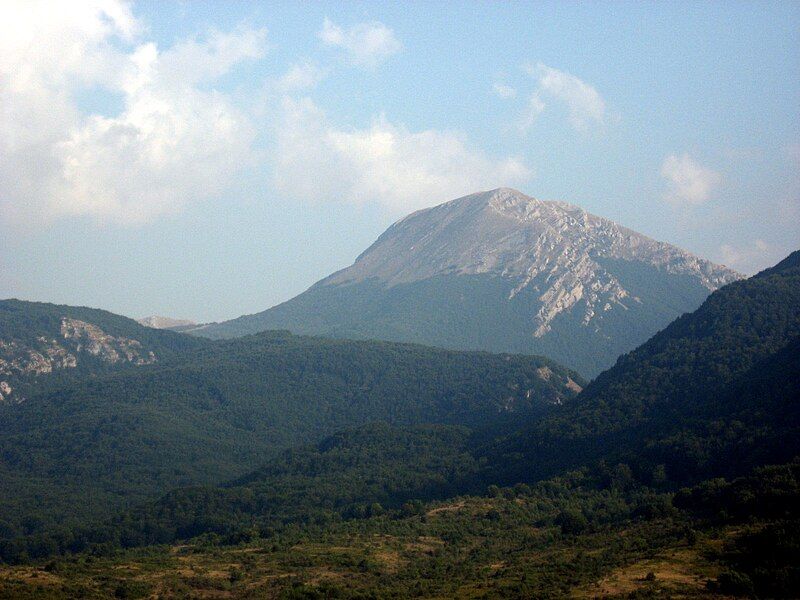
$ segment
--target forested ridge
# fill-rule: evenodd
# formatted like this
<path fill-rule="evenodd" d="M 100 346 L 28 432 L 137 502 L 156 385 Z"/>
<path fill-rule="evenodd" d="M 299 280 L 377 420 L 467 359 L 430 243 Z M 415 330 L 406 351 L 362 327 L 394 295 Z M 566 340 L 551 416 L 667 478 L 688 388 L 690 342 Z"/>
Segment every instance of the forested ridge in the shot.
<path fill-rule="evenodd" d="M 207 341 L 165 330 L 146 327 L 132 319 L 100 309 L 9 299 L 0 301 L 0 340 L 30 340 L 40 336 L 50 336 L 57 335 L 63 318 L 77 319 L 95 325 L 110 335 L 119 336 L 135 339 L 159 351 L 174 353 L 207 345 Z"/>

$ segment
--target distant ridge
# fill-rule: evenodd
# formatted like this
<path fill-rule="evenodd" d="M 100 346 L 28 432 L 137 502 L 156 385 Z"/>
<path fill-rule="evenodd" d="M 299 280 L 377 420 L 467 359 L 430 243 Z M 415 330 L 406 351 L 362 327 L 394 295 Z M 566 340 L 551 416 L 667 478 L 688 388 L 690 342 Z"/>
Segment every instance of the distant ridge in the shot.
<path fill-rule="evenodd" d="M 413 213 L 395 223 L 349 267 L 327 277 L 296 298 L 261 313 L 193 329 L 193 333 L 210 337 L 233 337 L 268 329 L 288 329 L 296 333 L 418 342 L 452 348 L 544 354 L 591 377 L 613 364 L 619 355 L 636 347 L 679 315 L 697 308 L 711 291 L 742 277 L 737 273 L 671 245 L 650 238 L 567 203 L 537 200 L 508 187 L 470 195 Z"/>
<path fill-rule="evenodd" d="M 138 319 L 137 322 L 144 326 L 156 329 L 165 329 L 177 331 L 181 331 L 195 327 L 197 324 L 191 320 L 179 319 L 154 315 Z"/>

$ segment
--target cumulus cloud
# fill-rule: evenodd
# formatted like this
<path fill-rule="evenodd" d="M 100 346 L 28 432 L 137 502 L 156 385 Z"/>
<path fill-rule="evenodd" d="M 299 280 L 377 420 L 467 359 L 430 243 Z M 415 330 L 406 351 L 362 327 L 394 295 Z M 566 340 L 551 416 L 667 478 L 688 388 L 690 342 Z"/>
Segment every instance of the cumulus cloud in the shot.
<path fill-rule="evenodd" d="M 103 221 L 136 224 L 179 209 L 184 203 L 216 194 L 246 158 L 253 135 L 252 126 L 224 94 L 210 89 L 210 84 L 241 61 L 262 56 L 266 48 L 264 31 L 244 28 L 229 33 L 213 32 L 202 38 L 186 40 L 162 51 L 153 43 L 139 43 L 138 36 L 143 29 L 126 4 L 117 0 L 98 0 L 79 3 L 3 3 L 0 8 L 0 150 L 5 158 L 0 164 L 0 211 L 12 217 L 50 219 L 62 215 L 88 215 Z M 95 89 L 119 96 L 123 108 L 115 115 L 82 114 L 74 98 L 81 92 L 92 94 Z"/>
<path fill-rule="evenodd" d="M 722 183 L 722 176 L 718 172 L 700 165 L 686 153 L 680 156 L 673 154 L 666 157 L 661 166 L 661 175 L 667 180 L 668 189 L 665 195 L 666 200 L 675 204 L 699 205 L 707 201 L 711 195 Z"/>
<path fill-rule="evenodd" d="M 318 35 L 325 45 L 341 49 L 346 53 L 350 62 L 354 65 L 366 68 L 374 68 L 389 57 L 401 51 L 402 45 L 391 28 L 379 22 L 371 22 L 359 23 L 348 29 L 343 28 L 326 18 Z"/>
<path fill-rule="evenodd" d="M 258 168 L 268 168 L 278 189 L 298 199 L 317 201 L 377 202 L 400 212 L 479 189 L 523 183 L 532 173 L 518 158 L 492 159 L 475 148 L 458 132 L 431 130 L 414 131 L 380 116 L 365 128 L 338 128 L 310 99 L 292 100 L 288 96 L 313 87 L 326 73 L 313 62 L 297 62 L 269 85 L 287 99 L 273 106 L 274 95 L 266 94 L 269 109 L 259 113 L 259 123 L 216 83 L 243 61 L 260 59 L 267 51 L 266 31 L 242 27 L 228 32 L 212 31 L 163 48 L 147 40 L 144 28 L 123 0 L 89 0 L 77 3 L 0 2 L 0 178 L 0 220 L 38 224 L 67 216 L 84 216 L 103 223 L 135 225 L 178 212 L 189 203 L 222 195 L 243 166 L 259 161 Z M 378 22 L 358 25 L 346 31 L 326 19 L 321 36 L 325 43 L 345 50 L 353 63 L 370 68 L 401 48 L 392 31 Z M 101 111 L 87 111 L 79 100 L 97 93 L 115 98 Z M 256 137 L 267 142 L 266 152 L 256 151 Z"/>
<path fill-rule="evenodd" d="M 577 131 L 586 131 L 591 125 L 604 123 L 606 116 L 606 104 L 602 97 L 595 88 L 572 74 L 538 63 L 537 65 L 526 67 L 527 72 L 537 80 L 537 96 L 548 96 L 564 103 L 568 110 L 570 122 Z"/>
<path fill-rule="evenodd" d="M 275 186 L 291 197 L 321 201 L 378 202 L 398 213 L 405 212 L 482 189 L 522 183 L 530 178 L 532 172 L 518 159 L 493 160 L 474 148 L 458 133 L 434 130 L 412 131 L 402 125 L 393 124 L 384 117 L 376 118 L 370 127 L 359 129 L 343 129 L 332 124 L 325 113 L 308 98 L 297 100 L 286 98 L 283 102 L 283 118 L 278 129 L 275 170 Z"/>

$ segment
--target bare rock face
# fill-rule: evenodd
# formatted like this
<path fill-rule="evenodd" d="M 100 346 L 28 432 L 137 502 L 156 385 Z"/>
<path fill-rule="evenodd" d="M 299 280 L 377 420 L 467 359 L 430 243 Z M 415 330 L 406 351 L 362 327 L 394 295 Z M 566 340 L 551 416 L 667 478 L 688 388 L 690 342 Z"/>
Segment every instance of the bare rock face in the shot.
<path fill-rule="evenodd" d="M 38 337 L 35 346 L 30 346 L 21 342 L 0 340 L 0 375 L 20 374 L 25 375 L 38 375 L 50 373 L 55 369 L 76 367 L 77 361 L 75 356 L 69 352 L 55 340 L 48 340 L 43 337 Z"/>
<path fill-rule="evenodd" d="M 645 264 L 670 274 L 691 276 L 710 292 L 742 277 L 738 273 L 700 258 L 669 244 L 657 241 L 567 203 L 534 199 L 512 189 L 501 189 L 474 194 L 414 213 L 395 223 L 350 267 L 334 274 L 316 285 L 349 284 L 374 279 L 390 287 L 445 275 L 497 275 L 513 281 L 509 299 L 526 289 L 535 290 L 542 305 L 532 317 L 534 337 L 545 336 L 558 315 L 571 310 L 580 310 L 583 324 L 589 326 L 599 311 L 624 310 L 642 301 L 631 293 L 613 272 L 602 264 L 605 259 L 631 261 Z"/>
<path fill-rule="evenodd" d="M 78 353 L 83 351 L 99 358 L 108 363 L 113 364 L 120 362 L 127 362 L 139 365 L 150 364 L 156 361 L 154 352 L 145 352 L 139 341 L 122 337 L 114 337 L 107 334 L 96 326 L 79 320 L 64 318 L 61 324 L 61 333 L 65 340 L 70 340 Z"/>
<path fill-rule="evenodd" d="M 12 397 L 12 387 L 10 381 L 17 377 L 40 376 L 59 370 L 76 368 L 79 364 L 81 356 L 90 355 L 109 365 L 128 363 L 135 365 L 144 365 L 156 362 L 155 353 L 145 349 L 139 340 L 111 336 L 95 325 L 75 319 L 64 317 L 61 321 L 60 331 L 61 339 L 39 336 L 29 343 L 19 340 L 0 340 L 0 401 L 9 401 Z M 18 397 L 13 397 L 17 402 L 22 400 Z"/>

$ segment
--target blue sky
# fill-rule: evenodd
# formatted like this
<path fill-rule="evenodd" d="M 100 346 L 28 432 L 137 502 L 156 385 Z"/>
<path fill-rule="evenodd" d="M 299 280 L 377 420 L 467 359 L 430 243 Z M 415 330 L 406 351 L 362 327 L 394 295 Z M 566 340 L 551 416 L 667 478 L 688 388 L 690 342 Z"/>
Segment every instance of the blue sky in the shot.
<path fill-rule="evenodd" d="M 0 296 L 103 307 L 130 316 L 161 314 L 207 321 L 259 311 L 295 295 L 320 278 L 347 265 L 393 221 L 411 211 L 482 189 L 511 185 L 535 197 L 568 201 L 652 236 L 749 273 L 773 263 L 800 245 L 800 3 L 625 3 L 178 3 L 99 0 L 85 3 L 3 3 L 0 14 Z"/>

